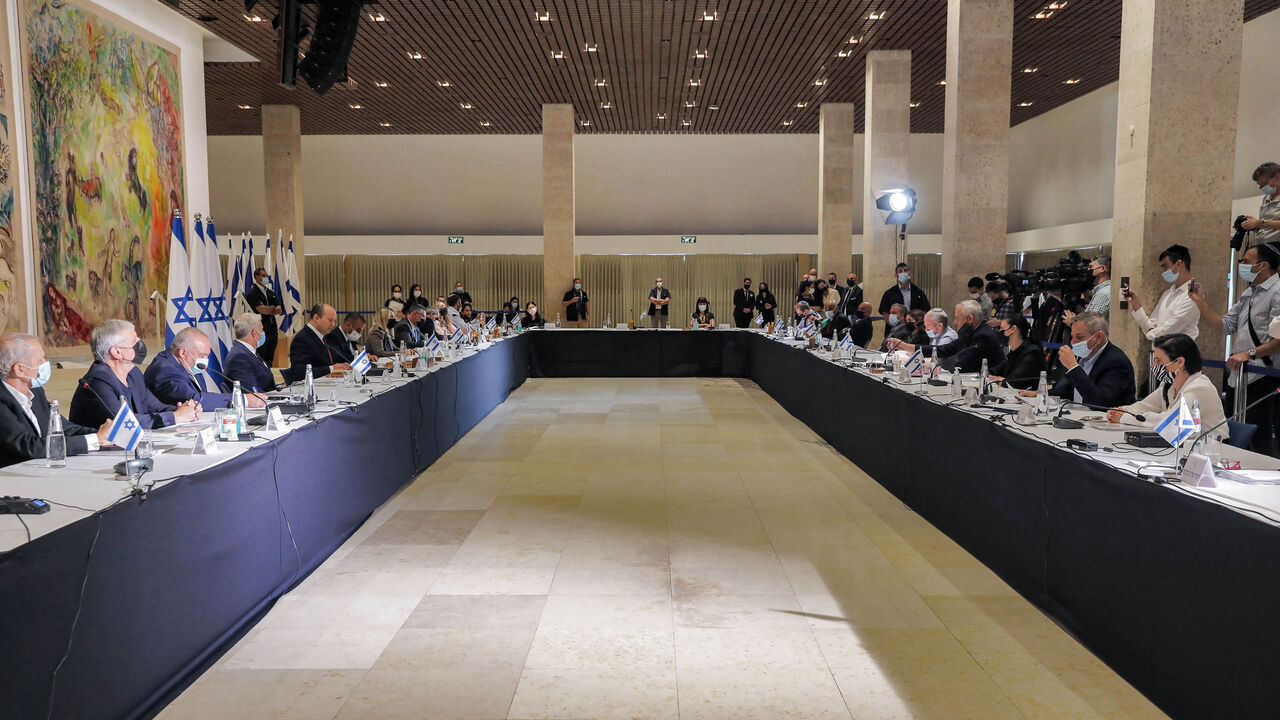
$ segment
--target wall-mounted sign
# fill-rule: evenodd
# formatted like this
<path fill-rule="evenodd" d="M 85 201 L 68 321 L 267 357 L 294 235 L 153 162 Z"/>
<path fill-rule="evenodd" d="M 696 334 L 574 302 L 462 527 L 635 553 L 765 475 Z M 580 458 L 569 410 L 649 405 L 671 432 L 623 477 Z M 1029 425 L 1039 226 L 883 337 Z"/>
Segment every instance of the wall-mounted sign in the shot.
<path fill-rule="evenodd" d="M 464 244 L 465 236 L 448 236 L 448 244 Z"/>
<path fill-rule="evenodd" d="M 697 242 L 697 236 L 691 236 L 681 236 L 680 242 L 683 244 L 692 244 Z"/>

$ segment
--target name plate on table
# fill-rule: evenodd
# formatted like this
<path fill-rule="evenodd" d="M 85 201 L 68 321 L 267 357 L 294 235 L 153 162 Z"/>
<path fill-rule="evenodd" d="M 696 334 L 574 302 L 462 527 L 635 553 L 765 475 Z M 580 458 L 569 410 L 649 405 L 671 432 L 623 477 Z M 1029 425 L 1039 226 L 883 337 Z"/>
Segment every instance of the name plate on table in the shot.
<path fill-rule="evenodd" d="M 1187 459 L 1178 478 L 1183 484 L 1188 486 L 1213 488 L 1217 487 L 1212 464 L 1207 456 L 1197 453 L 1193 453 Z"/>
<path fill-rule="evenodd" d="M 281 430 L 284 423 L 283 414 L 278 406 L 270 406 L 267 411 L 266 418 L 266 423 L 265 430 L 269 432 Z"/>
<path fill-rule="evenodd" d="M 207 427 L 199 430 L 196 435 L 195 444 L 192 453 L 194 455 L 206 455 L 217 451 L 217 436 L 213 427 Z"/>

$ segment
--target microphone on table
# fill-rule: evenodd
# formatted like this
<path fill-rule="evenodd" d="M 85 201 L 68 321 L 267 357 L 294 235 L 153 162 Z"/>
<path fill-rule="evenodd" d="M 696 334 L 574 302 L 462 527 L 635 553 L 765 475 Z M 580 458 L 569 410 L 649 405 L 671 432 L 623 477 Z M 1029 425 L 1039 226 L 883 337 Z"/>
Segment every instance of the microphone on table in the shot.
<path fill-rule="evenodd" d="M 1065 401 L 1053 419 L 1053 427 L 1060 429 L 1080 429 L 1085 426 L 1082 422 L 1062 417 L 1068 405 L 1075 405 L 1091 409 L 1103 411 L 1108 411 L 1115 410 L 1132 416 L 1139 422 L 1146 422 L 1145 415 L 1134 413 L 1128 410 L 1121 408 L 1111 408 L 1103 406 L 1071 401 Z"/>
<path fill-rule="evenodd" d="M 126 454 L 126 460 L 116 464 L 112 469 L 116 474 L 123 477 L 139 477 L 143 473 L 151 471 L 155 465 L 152 458 L 137 458 L 135 450 L 135 458 L 128 458 Z M 82 380 L 79 385 L 89 391 L 101 404 L 108 412 L 108 419 L 114 418 L 116 411 L 112 410 L 99 393 L 96 392 L 88 382 Z"/>
<path fill-rule="evenodd" d="M 108 418 L 114 418 L 119 408 L 113 410 L 109 404 L 103 399 L 101 395 L 97 393 L 87 381 L 81 380 L 80 385 L 91 393 L 98 399 L 103 408 L 107 410 Z"/>
<path fill-rule="evenodd" d="M 1190 447 L 1186 455 L 1188 457 L 1194 452 L 1197 445 L 1214 430 L 1218 429 L 1229 422 L 1232 419 L 1228 416 L 1222 421 L 1216 424 L 1207 430 L 1200 433 Z M 1244 409 L 1246 411 L 1266 401 L 1271 400 L 1280 395 L 1280 388 L 1266 394 L 1254 401 L 1246 405 Z"/>

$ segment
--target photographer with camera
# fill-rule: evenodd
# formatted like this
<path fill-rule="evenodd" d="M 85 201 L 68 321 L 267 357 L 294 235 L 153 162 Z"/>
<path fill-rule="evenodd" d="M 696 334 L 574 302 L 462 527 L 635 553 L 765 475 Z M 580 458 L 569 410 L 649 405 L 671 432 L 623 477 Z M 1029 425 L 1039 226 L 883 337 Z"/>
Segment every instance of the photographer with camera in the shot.
<path fill-rule="evenodd" d="M 1149 316 L 1142 308 L 1142 303 L 1131 291 L 1127 285 L 1121 288 L 1122 297 L 1130 302 L 1133 319 L 1148 340 L 1153 340 L 1160 336 L 1182 333 L 1193 339 L 1198 338 L 1198 328 L 1201 312 L 1189 296 L 1189 292 L 1193 278 L 1190 272 L 1191 256 L 1188 248 L 1174 244 L 1158 255 L 1163 280 L 1172 285 L 1163 292 Z"/>
<path fill-rule="evenodd" d="M 1238 216 L 1235 225 L 1237 231 L 1255 231 L 1255 243 L 1265 243 L 1280 240 L 1280 192 L 1276 192 L 1280 185 L 1280 164 L 1273 162 L 1264 162 L 1253 172 L 1252 179 L 1258 185 L 1263 197 L 1258 217 L 1246 216 Z"/>
<path fill-rule="evenodd" d="M 1017 298 L 1010 296 L 1009 284 L 1002 280 L 993 280 L 987 283 L 986 292 L 992 303 L 991 317 L 985 322 L 993 328 L 1000 328 L 1002 320 L 1007 320 L 1020 315 L 1021 303 Z"/>

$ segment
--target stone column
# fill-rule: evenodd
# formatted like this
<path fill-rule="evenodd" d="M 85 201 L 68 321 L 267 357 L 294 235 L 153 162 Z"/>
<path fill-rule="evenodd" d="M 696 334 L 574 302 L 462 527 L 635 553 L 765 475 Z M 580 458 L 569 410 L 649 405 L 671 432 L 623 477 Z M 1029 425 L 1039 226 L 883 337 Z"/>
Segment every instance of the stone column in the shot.
<path fill-rule="evenodd" d="M 1158 253 L 1175 242 L 1190 248 L 1193 272 L 1206 288 L 1208 303 L 1221 313 L 1227 308 L 1228 234 L 1231 212 L 1240 81 L 1243 22 L 1243 0 L 1126 0 L 1123 6 L 1114 203 L 1111 338 L 1128 353 L 1140 375 L 1145 375 L 1149 345 L 1127 311 L 1118 309 L 1120 278 L 1129 275 L 1131 288 L 1149 310 L 1168 285 L 1159 278 Z M 1205 358 L 1222 358 L 1222 337 L 1202 322 L 1197 340 Z"/>
<path fill-rule="evenodd" d="M 819 222 L 819 242 L 817 268 L 821 277 L 833 271 L 842 279 L 851 267 L 854 206 L 853 190 L 854 154 L 854 104 L 823 104 L 820 109 Z"/>
<path fill-rule="evenodd" d="M 542 195 L 544 222 L 543 241 L 544 274 L 542 307 L 546 316 L 554 318 L 557 312 L 565 319 L 560 300 L 572 284 L 572 278 L 576 274 L 575 251 L 574 135 L 574 112 L 572 104 L 547 104 L 542 107 Z"/>
<path fill-rule="evenodd" d="M 298 269 L 302 306 L 307 307 L 317 300 L 323 300 L 332 304 L 340 302 L 340 298 L 310 299 L 306 292 L 305 234 L 304 227 L 300 117 L 299 107 L 290 105 L 264 105 L 262 109 L 266 219 L 266 229 L 274 239 L 278 231 L 282 232 L 286 245 L 292 235 Z"/>
<path fill-rule="evenodd" d="M 909 186 L 911 74 L 911 54 L 909 50 L 869 51 L 866 60 L 863 185 L 863 262 L 861 279 L 864 287 L 864 300 L 873 304 L 873 312 L 877 311 L 881 293 L 896 282 L 894 268 L 898 261 L 896 247 L 897 227 L 885 225 L 884 215 L 875 205 L 877 194 L 884 189 Z"/>
<path fill-rule="evenodd" d="M 943 253 L 940 297 L 931 298 L 935 306 L 950 310 L 958 299 L 967 298 L 966 282 L 970 277 L 1004 271 L 1006 250 L 1013 23 L 1014 0 L 948 0 L 948 14 L 942 216 Z"/>

